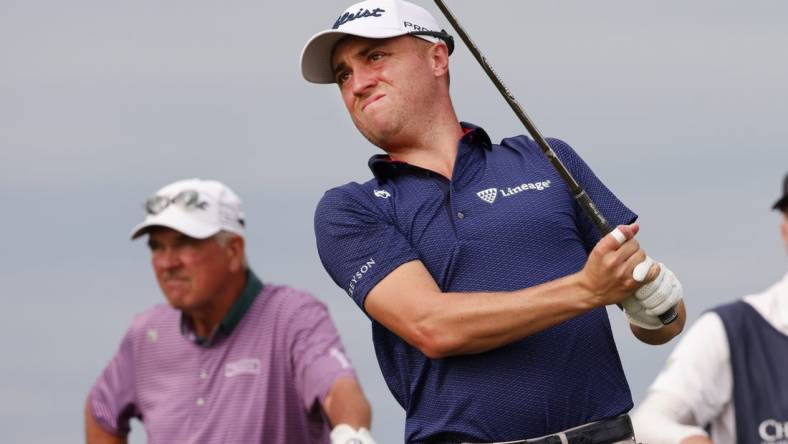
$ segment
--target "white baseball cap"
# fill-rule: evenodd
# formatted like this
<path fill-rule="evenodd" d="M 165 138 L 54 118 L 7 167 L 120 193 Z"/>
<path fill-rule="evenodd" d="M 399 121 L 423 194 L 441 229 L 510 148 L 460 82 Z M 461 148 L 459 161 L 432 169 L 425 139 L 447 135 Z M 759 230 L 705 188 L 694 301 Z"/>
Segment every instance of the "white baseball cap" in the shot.
<path fill-rule="evenodd" d="M 303 49 L 301 57 L 301 66 L 303 77 L 309 82 L 325 84 L 335 82 L 331 64 L 331 59 L 334 47 L 343 38 L 348 35 L 370 38 L 383 39 L 406 35 L 413 35 L 434 43 L 444 41 L 451 54 L 454 46 L 452 37 L 442 29 L 435 18 L 425 9 L 415 4 L 400 0 L 368 0 L 355 4 L 346 9 L 338 18 L 331 29 L 318 33 L 311 38 Z"/>
<path fill-rule="evenodd" d="M 205 239 L 225 230 L 244 237 L 244 214 L 241 207 L 241 200 L 231 189 L 222 183 L 214 180 L 203 180 L 194 178 L 175 182 L 165 186 L 148 198 L 145 204 L 147 215 L 144 221 L 132 229 L 131 238 L 133 240 L 148 232 L 151 227 L 158 226 L 170 228 L 196 239 Z"/>

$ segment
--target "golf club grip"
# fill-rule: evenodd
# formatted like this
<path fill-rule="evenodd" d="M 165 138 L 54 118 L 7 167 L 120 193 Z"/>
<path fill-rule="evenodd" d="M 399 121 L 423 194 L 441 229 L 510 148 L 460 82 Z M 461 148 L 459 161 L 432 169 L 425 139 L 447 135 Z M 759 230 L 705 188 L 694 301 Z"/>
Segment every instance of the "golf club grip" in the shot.
<path fill-rule="evenodd" d="M 574 178 L 555 153 L 509 90 L 504 84 L 475 44 L 470 38 L 458 21 L 442 0 L 434 0 L 437 6 L 455 30 L 461 39 L 522 123 L 526 128 L 533 139 L 538 144 L 553 166 L 569 188 L 572 194 L 603 235 L 610 233 L 612 229 L 605 218 L 585 191 Z M 659 316 L 662 325 L 668 325 L 677 319 L 678 315 L 675 307 L 671 307 L 668 311 Z"/>
<path fill-rule="evenodd" d="M 604 218 L 599 210 L 585 191 L 581 190 L 581 195 L 575 195 L 575 198 L 578 202 L 586 211 L 602 234 L 604 236 L 610 233 L 613 229 Z M 670 308 L 665 312 L 658 316 L 663 325 L 667 325 L 673 322 L 679 317 L 675 306 Z M 622 308 L 620 304 L 618 308 Z"/>

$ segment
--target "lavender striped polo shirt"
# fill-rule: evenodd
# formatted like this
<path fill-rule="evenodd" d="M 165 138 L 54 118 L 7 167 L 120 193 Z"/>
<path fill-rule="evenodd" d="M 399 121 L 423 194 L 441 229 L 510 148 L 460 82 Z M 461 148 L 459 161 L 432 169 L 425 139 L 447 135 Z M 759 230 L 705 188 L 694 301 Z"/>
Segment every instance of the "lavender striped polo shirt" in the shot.
<path fill-rule="evenodd" d="M 136 316 L 122 340 L 118 350 L 91 390 L 89 400 L 94 418 L 106 430 L 118 435 L 128 434 L 130 417 L 139 417 L 144 423 L 149 443 L 328 443 L 329 426 L 320 406 L 333 383 L 340 377 L 355 376 L 325 306 L 307 293 L 283 286 L 264 285 L 249 271 L 246 288 L 209 342 L 199 341 L 181 321 L 181 313 L 166 304 L 159 305 Z"/>

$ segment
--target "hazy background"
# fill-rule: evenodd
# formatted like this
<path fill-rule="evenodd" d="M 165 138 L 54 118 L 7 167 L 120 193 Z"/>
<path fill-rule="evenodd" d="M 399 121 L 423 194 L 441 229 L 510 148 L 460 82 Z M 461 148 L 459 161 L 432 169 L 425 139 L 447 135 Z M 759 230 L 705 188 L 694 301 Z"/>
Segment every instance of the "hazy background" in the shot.
<path fill-rule="evenodd" d="M 313 208 L 326 188 L 370 177 L 365 160 L 376 151 L 354 130 L 334 86 L 316 86 L 301 80 L 298 62 L 301 48 L 312 34 L 330 26 L 349 2 L 332 0 L 308 3 L 234 0 L 214 1 L 0 0 L 0 202 L 3 239 L 0 248 L 0 397 L 0 440 L 5 443 L 80 442 L 84 396 L 111 355 L 133 314 L 163 300 L 153 278 L 144 242 L 129 243 L 129 229 L 143 218 L 142 201 L 163 184 L 185 177 L 217 178 L 232 186 L 245 201 L 249 227 L 248 248 L 252 265 L 265 281 L 292 284 L 312 291 L 328 304 L 374 408 L 374 434 L 380 444 L 402 442 L 404 414 L 385 387 L 372 351 L 369 323 L 323 270 L 316 255 L 312 226 Z M 709 307 L 767 287 L 786 272 L 786 255 L 778 236 L 778 214 L 769 211 L 788 167 L 788 56 L 788 3 L 783 0 L 651 0 L 647 1 L 455 0 L 448 3 L 543 133 L 568 140 L 615 192 L 641 216 L 641 240 L 651 255 L 668 264 L 683 280 L 691 321 Z M 494 140 L 524 131 L 460 41 L 452 62 L 452 89 L 461 119 L 483 125 Z M 620 312 L 609 311 L 635 399 L 639 401 L 674 344 L 653 348 L 634 341 Z M 134 442 L 144 442 L 144 433 L 137 423 Z M 432 2 L 418 2 L 438 14 Z"/>

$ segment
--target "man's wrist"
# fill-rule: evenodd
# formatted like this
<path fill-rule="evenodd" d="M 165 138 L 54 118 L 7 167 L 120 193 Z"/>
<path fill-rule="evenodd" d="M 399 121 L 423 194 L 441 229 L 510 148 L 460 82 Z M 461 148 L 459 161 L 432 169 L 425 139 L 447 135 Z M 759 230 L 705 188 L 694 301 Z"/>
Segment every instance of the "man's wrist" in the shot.
<path fill-rule="evenodd" d="M 569 286 L 573 289 L 568 294 L 572 295 L 573 300 L 572 304 L 577 307 L 580 311 L 588 311 L 600 306 L 597 295 L 591 290 L 591 286 L 588 278 L 583 269 L 577 272 L 568 276 L 567 277 Z"/>
<path fill-rule="evenodd" d="M 376 444 L 370 433 L 369 430 L 363 427 L 356 429 L 349 425 L 345 424 L 339 424 L 333 428 L 330 435 L 331 440 L 331 444 Z"/>

